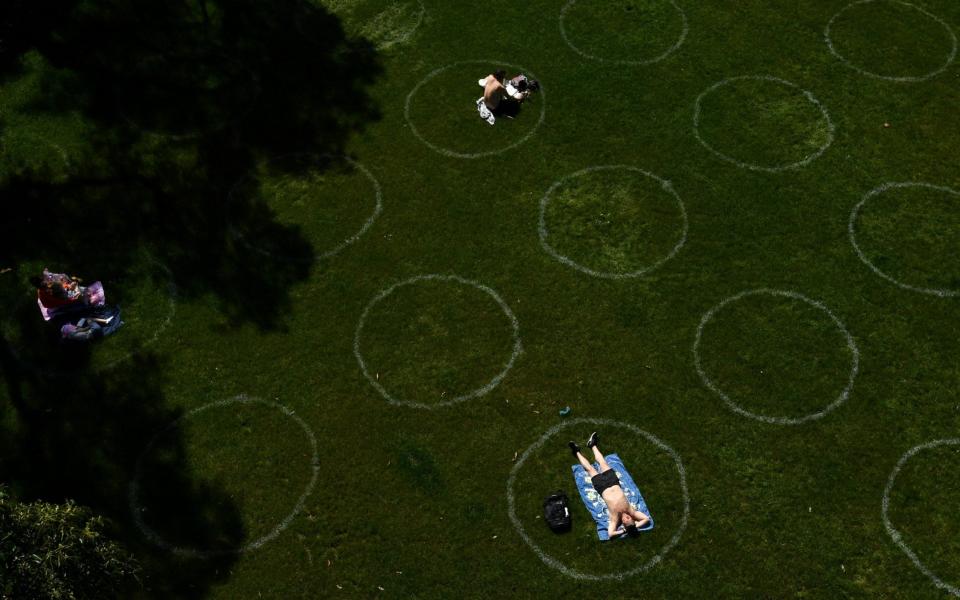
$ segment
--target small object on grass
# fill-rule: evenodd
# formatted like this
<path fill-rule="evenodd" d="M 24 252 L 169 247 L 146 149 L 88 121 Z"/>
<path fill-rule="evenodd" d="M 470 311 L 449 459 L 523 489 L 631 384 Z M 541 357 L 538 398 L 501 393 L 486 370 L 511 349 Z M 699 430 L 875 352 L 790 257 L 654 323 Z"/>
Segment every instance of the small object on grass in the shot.
<path fill-rule="evenodd" d="M 566 406 L 565 408 L 561 409 L 560 408 L 559 415 L 562 416 L 566 416 L 570 414 L 572 410 L 570 406 Z"/>
<path fill-rule="evenodd" d="M 885 128 L 889 128 L 891 126 L 889 122 L 884 122 L 883 127 Z"/>

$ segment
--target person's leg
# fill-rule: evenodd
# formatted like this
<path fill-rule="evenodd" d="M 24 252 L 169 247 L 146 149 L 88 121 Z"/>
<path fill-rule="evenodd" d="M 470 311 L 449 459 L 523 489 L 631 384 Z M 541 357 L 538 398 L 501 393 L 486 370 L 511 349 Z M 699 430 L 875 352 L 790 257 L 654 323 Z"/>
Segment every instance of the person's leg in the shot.
<path fill-rule="evenodd" d="M 570 446 L 572 452 L 591 478 L 599 473 L 588 460 L 584 457 L 576 443 L 571 441 L 567 444 Z"/>
<path fill-rule="evenodd" d="M 611 469 L 610 465 L 606 462 L 602 452 L 598 449 L 597 445 L 593 445 L 592 448 L 595 458 L 600 467 L 600 473 L 605 472 Z"/>

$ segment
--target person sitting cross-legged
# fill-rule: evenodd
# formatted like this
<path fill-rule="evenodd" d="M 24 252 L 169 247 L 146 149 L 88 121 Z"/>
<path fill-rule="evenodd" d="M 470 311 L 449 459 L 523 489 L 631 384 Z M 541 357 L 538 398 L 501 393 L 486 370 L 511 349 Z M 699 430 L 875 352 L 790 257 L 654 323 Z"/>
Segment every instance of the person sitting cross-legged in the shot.
<path fill-rule="evenodd" d="M 621 488 L 619 479 L 615 471 L 611 468 L 598 448 L 598 432 L 593 432 L 587 442 L 587 446 L 592 449 L 595 458 L 600 468 L 599 473 L 594 467 L 582 454 L 579 445 L 572 441 L 568 442 L 571 451 L 591 477 L 591 481 L 596 491 L 603 499 L 609 511 L 609 517 L 608 534 L 610 538 L 621 535 L 636 533 L 637 529 L 645 526 L 650 521 L 649 516 L 632 507 Z"/>

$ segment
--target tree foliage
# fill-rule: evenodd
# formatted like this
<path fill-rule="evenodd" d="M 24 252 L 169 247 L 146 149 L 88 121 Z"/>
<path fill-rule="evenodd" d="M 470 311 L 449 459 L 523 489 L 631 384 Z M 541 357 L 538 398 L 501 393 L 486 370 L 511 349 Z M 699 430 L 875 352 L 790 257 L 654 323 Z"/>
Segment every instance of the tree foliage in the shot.
<path fill-rule="evenodd" d="M 0 486 L 0 597 L 65 600 L 120 597 L 122 592 L 138 582 L 140 567 L 136 559 L 105 533 L 106 521 L 85 508 L 68 501 L 64 504 L 53 504 L 44 502 L 18 503 Z"/>

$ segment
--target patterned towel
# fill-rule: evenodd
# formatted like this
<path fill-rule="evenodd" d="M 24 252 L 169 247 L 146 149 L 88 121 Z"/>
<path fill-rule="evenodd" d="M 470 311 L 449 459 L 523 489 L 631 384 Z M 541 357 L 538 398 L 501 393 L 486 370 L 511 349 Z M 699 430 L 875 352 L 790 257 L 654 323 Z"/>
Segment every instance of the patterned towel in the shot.
<path fill-rule="evenodd" d="M 602 541 L 607 541 L 609 537 L 607 531 L 609 520 L 609 513 L 605 502 L 593 487 L 590 477 L 580 463 L 572 466 L 574 480 L 583 502 L 596 523 L 598 537 Z M 654 527 L 654 520 L 637 486 L 627 471 L 620 457 L 616 453 L 605 456 L 606 461 L 616 473 L 620 481 L 620 485 L 629 503 L 636 509 L 650 517 L 650 521 L 639 530 L 648 531 Z M 594 466 L 599 472 L 599 465 L 594 462 Z M 617 536 L 623 538 L 627 536 Z"/>

